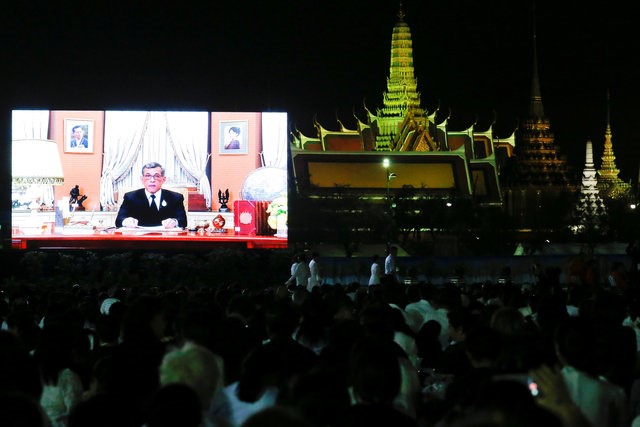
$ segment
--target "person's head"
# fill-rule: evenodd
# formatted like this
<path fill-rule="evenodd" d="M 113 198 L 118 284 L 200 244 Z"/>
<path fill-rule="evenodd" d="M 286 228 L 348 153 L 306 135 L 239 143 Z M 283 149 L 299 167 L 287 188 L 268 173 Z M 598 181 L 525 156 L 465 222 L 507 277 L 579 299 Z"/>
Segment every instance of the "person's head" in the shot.
<path fill-rule="evenodd" d="M 161 385 L 166 385 L 174 383 L 179 383 L 187 385 L 196 391 L 202 410 L 208 409 L 218 386 L 221 386 L 223 382 L 222 375 L 219 365 L 218 357 L 210 350 L 203 346 L 191 343 L 179 348 L 175 349 L 166 353 L 159 368 L 160 382 Z"/>
<path fill-rule="evenodd" d="M 447 316 L 449 323 L 448 335 L 452 339 L 459 342 L 466 340 L 466 335 L 470 328 L 474 326 L 475 322 L 474 319 L 468 309 L 460 306 L 454 306 L 448 311 Z"/>
<path fill-rule="evenodd" d="M 391 246 L 389 249 L 389 254 L 393 256 L 397 256 L 398 248 L 395 246 Z"/>
<path fill-rule="evenodd" d="M 594 375 L 598 375 L 597 364 L 597 355 L 593 354 L 593 349 L 596 344 L 596 333 L 594 321 L 584 316 L 579 316 L 575 317 L 567 317 L 556 326 L 553 337 L 554 339 L 554 347 L 559 361 L 564 365 L 569 365 L 580 371 Z"/>
<path fill-rule="evenodd" d="M 72 128 L 72 133 L 74 138 L 79 140 L 83 138 L 84 134 L 84 131 L 82 127 L 83 126 L 77 125 Z"/>
<path fill-rule="evenodd" d="M 519 337 L 526 333 L 527 327 L 526 320 L 520 311 L 514 307 L 505 306 L 497 309 L 492 315 L 490 319 L 490 326 L 497 331 L 507 337 Z"/>
<path fill-rule="evenodd" d="M 202 411 L 198 399 L 197 393 L 188 385 L 181 383 L 172 383 L 163 385 L 156 391 L 151 400 L 146 411 L 145 416 L 146 420 L 145 424 L 149 427 L 190 426 L 196 427 L 202 425 Z"/>
<path fill-rule="evenodd" d="M 151 341 L 155 341 L 159 342 L 163 337 L 167 325 L 166 312 L 166 308 L 163 300 L 159 297 L 148 295 L 142 295 L 132 302 L 123 317 L 121 332 L 121 337 L 124 342 L 141 344 Z"/>
<path fill-rule="evenodd" d="M 277 425 L 283 427 L 311 427 L 315 424 L 312 424 L 301 416 L 298 412 L 291 408 L 282 406 L 272 407 L 266 408 L 248 417 L 242 425 L 244 427 L 263 427 Z"/>
<path fill-rule="evenodd" d="M 51 424 L 45 421 L 48 418 L 37 401 L 27 394 L 11 392 L 0 391 L 0 425 L 7 427 L 29 426 L 40 427 L 44 427 Z"/>
<path fill-rule="evenodd" d="M 162 165 L 158 163 L 154 162 L 146 163 L 142 168 L 142 180 L 144 187 L 149 193 L 153 194 L 160 190 L 166 179 L 165 175 L 165 171 Z"/>
<path fill-rule="evenodd" d="M 504 340 L 500 332 L 487 325 L 481 324 L 469 330 L 465 339 L 465 353 L 472 366 L 476 368 L 483 367 L 496 367 L 498 363 L 503 346 Z"/>
<path fill-rule="evenodd" d="M 23 342 L 20 337 L 9 331 L 0 330 L 0 394 L 15 394 L 28 396 L 34 401 L 38 402 L 42 396 L 43 386 L 38 366 L 36 361 L 25 347 Z M 3 401 L 3 397 L 0 397 L 0 401 Z"/>
<path fill-rule="evenodd" d="M 354 396 L 358 403 L 367 404 L 391 404 L 400 390 L 402 381 L 400 365 L 394 347 L 394 341 L 371 336 L 365 336 L 357 340 L 351 349 L 349 358 L 350 380 Z"/>
<path fill-rule="evenodd" d="M 233 126 L 229 128 L 229 131 L 228 131 L 231 138 L 231 139 L 235 139 L 239 136 L 240 132 L 240 128 L 235 126 Z"/>

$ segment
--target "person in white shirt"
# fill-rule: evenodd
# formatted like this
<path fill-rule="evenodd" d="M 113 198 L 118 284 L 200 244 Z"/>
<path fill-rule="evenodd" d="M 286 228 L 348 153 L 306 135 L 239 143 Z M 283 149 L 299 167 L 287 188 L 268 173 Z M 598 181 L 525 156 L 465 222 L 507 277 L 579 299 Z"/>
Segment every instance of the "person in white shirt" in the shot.
<path fill-rule="evenodd" d="M 318 264 L 319 252 L 313 252 L 311 259 L 308 264 L 310 277 L 309 275 L 307 290 L 311 292 L 314 287 L 321 285 L 321 278 L 319 270 L 319 262 Z"/>
<path fill-rule="evenodd" d="M 296 286 L 301 287 L 307 287 L 310 275 L 309 266 L 307 263 L 304 253 L 298 255 L 297 261 L 292 268 L 292 274 L 295 278 L 295 282 Z"/>
<path fill-rule="evenodd" d="M 369 286 L 374 285 L 380 285 L 380 268 L 379 257 L 376 253 L 372 257 L 372 262 L 370 270 L 370 277 L 368 283 Z"/>
<path fill-rule="evenodd" d="M 593 353 L 594 338 L 596 334 L 594 326 L 585 319 L 579 316 L 567 318 L 557 329 L 554 336 L 556 352 L 558 359 L 562 366 L 560 371 L 568 390 L 571 399 L 593 426 L 627 427 L 630 423 L 630 412 L 628 398 L 624 389 L 595 372 L 593 357 L 588 356 Z"/>
<path fill-rule="evenodd" d="M 398 249 L 396 246 L 392 246 L 389 248 L 389 252 L 385 260 L 385 275 L 393 277 L 397 282 L 399 279 L 398 274 L 398 268 L 396 260 L 397 256 Z"/>

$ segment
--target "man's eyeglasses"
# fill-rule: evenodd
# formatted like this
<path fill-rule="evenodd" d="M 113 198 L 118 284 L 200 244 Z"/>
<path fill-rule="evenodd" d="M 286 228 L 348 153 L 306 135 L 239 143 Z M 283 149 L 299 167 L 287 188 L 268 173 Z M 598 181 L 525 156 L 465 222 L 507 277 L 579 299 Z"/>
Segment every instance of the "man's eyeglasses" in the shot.
<path fill-rule="evenodd" d="M 163 178 L 163 176 L 159 174 L 155 174 L 153 175 L 149 174 L 145 174 L 144 176 L 143 174 L 143 179 L 146 180 L 151 180 L 152 178 L 156 180 L 159 180 Z"/>

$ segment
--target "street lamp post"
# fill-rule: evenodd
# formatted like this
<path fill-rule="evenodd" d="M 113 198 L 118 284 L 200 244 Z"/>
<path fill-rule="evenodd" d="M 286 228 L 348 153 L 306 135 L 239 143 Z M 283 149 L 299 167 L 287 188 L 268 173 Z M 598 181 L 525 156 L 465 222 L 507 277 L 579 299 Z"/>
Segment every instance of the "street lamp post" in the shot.
<path fill-rule="evenodd" d="M 390 195 L 390 180 L 396 178 L 396 174 L 390 171 L 390 161 L 388 158 L 384 158 L 382 164 L 385 169 L 386 177 L 386 211 L 389 222 L 388 226 L 389 228 L 389 235 L 391 230 L 392 212 L 392 205 Z M 389 236 L 388 236 L 387 246 L 389 246 Z"/>
<path fill-rule="evenodd" d="M 384 158 L 382 164 L 385 169 L 386 175 L 386 195 L 387 205 L 389 213 L 390 213 L 391 204 L 390 201 L 390 180 L 396 178 L 396 174 L 390 171 L 390 161 L 388 158 Z"/>
<path fill-rule="evenodd" d="M 390 188 L 390 180 L 396 178 L 397 175 L 395 173 L 391 172 L 387 169 L 386 190 L 387 194 L 387 198 L 390 203 L 390 192 L 389 188 Z M 391 207 L 391 204 L 388 205 Z"/>

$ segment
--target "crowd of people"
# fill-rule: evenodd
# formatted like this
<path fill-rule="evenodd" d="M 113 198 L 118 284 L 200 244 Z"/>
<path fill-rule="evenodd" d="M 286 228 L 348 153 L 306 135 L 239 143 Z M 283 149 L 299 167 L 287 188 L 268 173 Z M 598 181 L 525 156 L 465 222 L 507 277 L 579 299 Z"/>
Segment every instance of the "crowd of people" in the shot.
<path fill-rule="evenodd" d="M 13 277 L 2 284 L 0 306 L 0 426 L 193 426 L 254 427 L 258 426 L 343 427 L 380 425 L 434 427 L 473 426 L 501 426 L 636 427 L 640 425 L 640 373 L 637 356 L 640 349 L 640 293 L 633 279 L 622 289 L 606 281 L 596 284 L 572 280 L 562 284 L 557 270 L 542 267 L 536 284 L 525 288 L 507 279 L 479 284 L 399 283 L 394 255 L 372 258 L 370 281 L 363 283 L 323 284 L 320 255 L 316 253 L 298 255 L 280 280 L 265 284 L 260 276 L 251 282 L 213 277 L 205 284 L 170 275 L 155 287 L 139 283 L 51 284 L 41 286 Z"/>

